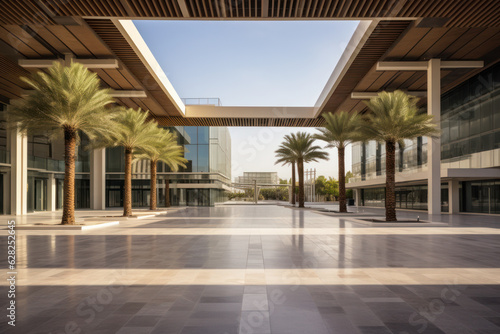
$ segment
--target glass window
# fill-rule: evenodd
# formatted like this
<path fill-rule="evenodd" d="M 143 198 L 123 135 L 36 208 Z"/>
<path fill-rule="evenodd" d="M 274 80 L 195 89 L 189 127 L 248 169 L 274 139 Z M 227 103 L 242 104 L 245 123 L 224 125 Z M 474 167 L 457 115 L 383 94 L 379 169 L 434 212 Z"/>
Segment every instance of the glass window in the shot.
<path fill-rule="evenodd" d="M 473 153 L 480 152 L 481 148 L 481 145 L 480 138 L 478 135 L 477 137 L 471 138 L 470 143 L 470 153 Z M 461 155 L 457 155 L 455 156 L 459 156 Z"/>
<path fill-rule="evenodd" d="M 209 128 L 207 127 L 198 127 L 198 144 L 209 144 Z"/>
<path fill-rule="evenodd" d="M 491 134 L 483 135 L 481 137 L 481 151 L 484 151 L 491 150 L 494 148 L 494 144 L 495 134 L 493 133 L 489 133 Z"/>
<path fill-rule="evenodd" d="M 197 135 L 197 127 L 191 126 L 187 126 L 189 127 L 184 127 L 185 137 L 185 143 L 188 144 L 195 144 L 198 142 Z"/>
<path fill-rule="evenodd" d="M 198 161 L 197 160 L 197 145 L 185 145 L 186 152 L 185 153 L 185 157 L 188 161 L 186 164 L 186 172 L 196 172 L 198 171 L 197 166 Z"/>
<path fill-rule="evenodd" d="M 450 131 L 450 140 L 453 141 L 459 139 L 459 125 L 458 121 L 454 116 L 452 119 L 451 117 L 449 121 Z"/>
<path fill-rule="evenodd" d="M 470 135 L 480 134 L 480 124 L 481 123 L 480 114 L 478 108 L 473 108 L 475 109 L 471 110 L 470 127 Z"/>
<path fill-rule="evenodd" d="M 106 172 L 123 172 L 124 170 L 124 151 L 122 147 L 113 147 L 115 148 L 110 148 L 106 149 Z"/>
<path fill-rule="evenodd" d="M 491 100 L 487 98 L 486 100 L 481 102 L 480 106 L 481 114 L 481 132 L 488 131 L 492 129 L 493 129 L 493 105 Z"/>
<path fill-rule="evenodd" d="M 200 172 L 209 172 L 209 146 L 207 145 L 198 145 L 197 150 L 198 148 L 198 152 L 197 171 Z"/>

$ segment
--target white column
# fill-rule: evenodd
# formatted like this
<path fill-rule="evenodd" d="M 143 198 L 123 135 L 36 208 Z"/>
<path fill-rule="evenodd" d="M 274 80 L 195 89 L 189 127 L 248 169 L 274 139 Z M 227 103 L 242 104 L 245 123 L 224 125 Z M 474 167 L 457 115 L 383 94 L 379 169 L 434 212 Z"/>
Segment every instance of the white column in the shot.
<path fill-rule="evenodd" d="M 448 182 L 449 211 L 450 214 L 454 214 L 459 213 L 459 181 L 457 180 L 452 180 Z"/>
<path fill-rule="evenodd" d="M 257 182 L 258 181 L 254 180 L 254 201 L 256 205 L 258 202 L 257 184 Z"/>
<path fill-rule="evenodd" d="M 11 206 L 11 185 L 10 187 L 11 181 L 11 171 L 9 170 L 4 174 L 3 185 L 3 202 L 4 214 L 10 214 Z"/>
<path fill-rule="evenodd" d="M 56 180 L 54 176 L 54 174 L 50 174 L 49 177 L 47 185 L 47 210 L 50 211 L 56 211 Z"/>
<path fill-rule="evenodd" d="M 428 211 L 429 215 L 434 215 L 441 214 L 441 178 L 440 174 L 441 143 L 439 136 L 438 138 L 429 138 L 427 150 L 428 150 Z M 440 122 L 441 106 L 441 98 L 440 75 L 441 63 L 440 59 L 431 59 L 428 61 L 427 78 L 427 106 L 428 114 L 434 116 L 434 121 L 439 127 Z"/>
<path fill-rule="evenodd" d="M 92 150 L 90 157 L 90 181 L 91 203 L 91 209 L 98 210 L 105 210 L 105 186 L 106 182 L 105 167 L 105 149 L 100 149 L 98 150 Z"/>
<path fill-rule="evenodd" d="M 361 189 L 354 189 L 355 203 L 355 204 L 357 207 L 361 206 Z"/>
<path fill-rule="evenodd" d="M 11 164 L 10 196 L 11 212 L 12 215 L 23 215 L 27 213 L 27 163 L 28 159 L 27 152 L 27 137 L 17 130 L 12 128 L 9 133 Z"/>

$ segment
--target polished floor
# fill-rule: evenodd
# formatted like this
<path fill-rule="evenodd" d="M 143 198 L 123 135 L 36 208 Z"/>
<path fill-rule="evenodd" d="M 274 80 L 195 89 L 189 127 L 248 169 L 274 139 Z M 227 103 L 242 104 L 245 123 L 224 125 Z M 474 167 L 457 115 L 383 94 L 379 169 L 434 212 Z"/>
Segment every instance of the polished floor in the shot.
<path fill-rule="evenodd" d="M 14 331 L 1 316 L 0 333 L 153 333 L 200 334 L 379 333 L 500 333 L 500 216 L 448 215 L 429 217 L 420 212 L 400 212 L 400 217 L 428 219 L 448 223 L 446 227 L 370 227 L 349 221 L 351 217 L 333 217 L 310 210 L 300 210 L 271 205 L 235 205 L 210 208 L 190 208 L 147 219 L 122 221 L 120 226 L 86 231 L 17 231 L 17 325 Z M 1 308 L 6 309 L 7 282 L 4 278 L 0 284 Z M 359 209 L 358 214 L 381 216 L 383 210 Z M 0 243 L 2 255 L 8 252 L 4 229 Z M 0 264 L 6 274 L 6 256 L 1 256 Z"/>

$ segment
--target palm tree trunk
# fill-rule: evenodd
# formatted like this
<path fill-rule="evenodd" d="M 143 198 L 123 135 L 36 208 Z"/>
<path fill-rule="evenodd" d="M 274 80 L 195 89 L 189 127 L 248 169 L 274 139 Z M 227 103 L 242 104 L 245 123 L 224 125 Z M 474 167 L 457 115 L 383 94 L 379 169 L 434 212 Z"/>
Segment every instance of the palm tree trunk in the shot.
<path fill-rule="evenodd" d="M 386 216 L 386 221 L 397 221 L 396 214 L 395 186 L 395 153 L 396 149 L 395 142 L 387 141 L 386 144 L 386 196 L 385 200 Z"/>
<path fill-rule="evenodd" d="M 132 150 L 126 147 L 125 152 L 125 171 L 124 194 L 124 209 L 123 216 L 127 217 L 132 215 L 132 191 L 131 187 L 132 179 Z"/>
<path fill-rule="evenodd" d="M 75 161 L 76 159 L 75 154 L 77 134 L 76 130 L 72 128 L 64 128 L 65 152 L 65 167 L 64 190 L 63 211 L 61 224 L 66 225 L 75 225 Z"/>
<path fill-rule="evenodd" d="M 171 205 L 170 200 L 169 183 L 169 178 L 167 174 L 166 178 L 165 193 L 165 207 L 170 207 Z"/>
<path fill-rule="evenodd" d="M 156 210 L 157 208 L 157 191 L 156 187 L 157 171 L 157 162 L 151 159 L 150 164 L 150 210 Z"/>
<path fill-rule="evenodd" d="M 297 162 L 298 171 L 299 183 L 299 208 L 304 208 L 305 195 L 304 190 L 304 175 L 303 160 L 301 157 Z"/>
<path fill-rule="evenodd" d="M 296 181 L 295 176 L 296 178 L 295 167 L 295 162 L 293 162 L 291 163 L 292 167 L 292 175 L 291 184 L 292 182 L 291 191 L 291 204 L 294 205 L 296 204 L 295 197 L 295 187 Z"/>
<path fill-rule="evenodd" d="M 345 176 L 345 147 L 341 146 L 342 147 L 338 147 L 338 156 L 339 188 L 339 212 L 347 212 L 346 199 Z"/>

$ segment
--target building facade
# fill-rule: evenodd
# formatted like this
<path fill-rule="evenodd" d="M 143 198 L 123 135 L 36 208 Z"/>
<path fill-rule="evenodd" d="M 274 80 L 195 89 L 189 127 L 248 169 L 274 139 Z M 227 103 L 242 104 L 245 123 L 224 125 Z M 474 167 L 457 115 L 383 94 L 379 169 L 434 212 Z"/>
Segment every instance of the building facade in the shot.
<path fill-rule="evenodd" d="M 50 139 L 44 136 L 23 136 L 11 129 L 7 129 L 5 122 L 0 122 L 0 214 L 21 214 L 43 211 L 53 211 L 62 209 L 63 201 L 64 171 L 64 145 L 62 139 Z M 158 164 L 157 192 L 159 208 L 165 205 L 166 182 L 169 182 L 170 200 L 172 206 L 211 206 L 226 199 L 224 191 L 230 189 L 231 171 L 231 139 L 227 127 L 186 127 L 178 126 L 167 128 L 177 134 L 179 144 L 185 149 L 186 167 L 174 173 L 163 163 Z M 123 206 L 124 166 L 123 148 L 114 148 L 89 152 L 84 149 L 88 142 L 86 136 L 82 135 L 77 150 L 75 193 L 75 205 L 77 209 L 103 209 Z M 150 187 L 149 160 L 133 162 L 132 198 L 134 207 L 148 207 L 150 199 Z M 0 103 L 0 114 L 6 109 L 8 105 Z"/>
<path fill-rule="evenodd" d="M 257 180 L 257 184 L 277 184 L 279 183 L 279 179 L 277 173 L 278 172 L 244 172 L 242 176 L 239 176 L 235 178 L 235 182 L 241 184 L 253 184 L 255 180 L 256 182 Z"/>
<path fill-rule="evenodd" d="M 231 140 L 228 127 L 209 127 L 178 126 L 166 128 L 177 135 L 179 145 L 183 147 L 185 152 L 184 156 L 188 161 L 185 168 L 181 167 L 178 171 L 172 172 L 166 164 L 159 162 L 157 167 L 157 202 L 160 207 L 165 205 L 165 199 L 166 183 L 169 182 L 170 202 L 171 206 L 212 206 L 216 203 L 225 201 L 224 191 L 230 190 L 231 170 Z M 122 148 L 106 149 L 106 207 L 123 207 L 124 168 L 124 156 Z M 150 197 L 150 180 L 149 176 L 150 162 L 146 160 L 134 162 L 132 169 L 133 176 L 132 185 L 132 201 L 134 207 L 144 207 L 149 205 Z"/>
<path fill-rule="evenodd" d="M 496 64 L 474 76 L 441 96 L 441 167 L 441 212 L 466 212 L 500 214 L 500 64 Z M 396 154 L 396 199 L 398 208 L 424 210 L 428 210 L 428 194 L 427 179 L 428 163 L 427 159 L 428 139 L 423 137 L 412 140 L 407 140 L 404 147 L 399 147 Z M 385 147 L 383 143 L 369 142 L 365 144 L 358 143 L 352 144 L 352 169 L 354 176 L 350 181 L 348 187 L 356 190 L 359 205 L 380 207 L 385 205 Z"/>

